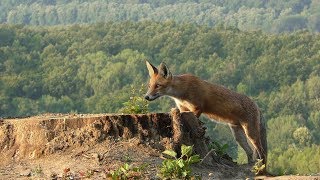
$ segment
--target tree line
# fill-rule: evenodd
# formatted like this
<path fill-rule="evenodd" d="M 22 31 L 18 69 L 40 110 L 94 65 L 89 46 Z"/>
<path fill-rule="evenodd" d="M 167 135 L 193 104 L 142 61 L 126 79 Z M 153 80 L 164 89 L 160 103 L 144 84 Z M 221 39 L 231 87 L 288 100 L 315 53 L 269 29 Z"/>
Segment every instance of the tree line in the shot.
<path fill-rule="evenodd" d="M 273 33 L 290 32 L 305 29 L 314 32 L 320 32 L 320 2 L 317 0 L 293 0 L 289 1 L 267 0 L 244 0 L 240 1 L 236 0 L 166 0 L 159 1 L 143 0 L 58 0 L 4 0 L 0 2 L 0 23 L 16 24 L 45 25 L 72 24 L 129 21 L 145 21 L 147 20 L 161 22 L 169 20 L 174 20 L 179 23 L 195 23 L 200 25 L 215 26 L 223 25 L 236 27 L 241 30 L 260 30 Z"/>
<path fill-rule="evenodd" d="M 44 27 L 0 24 L 0 117 L 33 115 L 47 112 L 60 113 L 114 113 L 119 112 L 125 102 L 130 98 L 131 86 L 139 87 L 147 82 L 148 74 L 145 65 L 146 59 L 155 64 L 165 61 L 174 74 L 191 73 L 211 82 L 223 85 L 233 90 L 250 96 L 258 103 L 267 121 L 269 149 L 269 168 L 271 172 L 280 174 L 293 173 L 303 173 L 307 174 L 319 172 L 320 146 L 320 112 L 320 35 L 304 31 L 280 34 L 267 34 L 260 31 L 242 32 L 235 28 L 199 26 L 192 24 L 181 24 L 170 20 L 162 23 L 146 21 L 137 23 L 132 22 L 100 23 L 89 25 L 76 25 Z M 242 163 L 245 158 L 244 153 L 238 150 L 227 127 L 207 122 L 209 135 L 221 142 L 230 144 L 230 153 Z M 174 106 L 174 102 L 168 98 L 160 98 L 160 100 L 149 104 L 150 111 L 167 111 Z"/>

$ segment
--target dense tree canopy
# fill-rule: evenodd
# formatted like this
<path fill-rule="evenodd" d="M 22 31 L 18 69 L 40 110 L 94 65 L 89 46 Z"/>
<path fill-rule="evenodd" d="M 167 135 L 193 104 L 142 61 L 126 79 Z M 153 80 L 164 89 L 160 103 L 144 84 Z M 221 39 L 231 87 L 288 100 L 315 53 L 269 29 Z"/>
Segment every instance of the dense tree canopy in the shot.
<path fill-rule="evenodd" d="M 181 0 L 162 0 L 158 1 L 148 0 L 26 0 L 4 0 L 0 2 L 0 23 L 19 24 L 44 25 L 109 22 L 128 21 L 141 21 L 150 20 L 160 22 L 168 20 L 174 20 L 179 23 L 194 23 L 202 25 L 214 26 L 224 24 L 224 25 L 237 27 L 241 30 L 261 30 L 275 33 L 305 29 L 315 32 L 320 32 L 320 18 L 318 18 L 320 10 L 320 4 L 318 0 L 287 0 L 283 1 L 275 0 Z"/>
<path fill-rule="evenodd" d="M 229 88 L 252 97 L 259 104 L 267 121 L 268 128 L 269 154 L 270 170 L 274 173 L 314 173 L 320 171 L 320 163 L 315 159 L 320 159 L 320 138 L 319 134 L 320 126 L 320 35 L 314 34 L 304 31 L 275 35 L 265 34 L 260 31 L 242 32 L 237 29 L 223 27 L 211 28 L 207 26 L 198 26 L 190 24 L 181 24 L 171 21 L 167 21 L 162 23 L 148 21 L 137 23 L 128 22 L 85 25 L 78 25 L 43 27 L 32 27 L 20 25 L 0 25 L 0 117 L 32 115 L 47 112 L 54 112 L 65 113 L 71 112 L 86 113 L 103 113 L 118 112 L 130 95 L 131 85 L 139 86 L 147 81 L 148 75 L 145 65 L 146 58 L 155 64 L 165 61 L 174 74 L 185 73 L 192 73 L 211 82 L 221 84 Z M 231 144 L 231 153 L 236 157 L 237 149 L 227 127 L 208 123 L 208 134 L 217 139 Z M 168 111 L 175 104 L 168 98 L 163 98 L 150 104 L 151 111 Z M 243 161 L 240 151 L 238 160 Z M 58 3 L 60 1 L 46 1 Z"/>

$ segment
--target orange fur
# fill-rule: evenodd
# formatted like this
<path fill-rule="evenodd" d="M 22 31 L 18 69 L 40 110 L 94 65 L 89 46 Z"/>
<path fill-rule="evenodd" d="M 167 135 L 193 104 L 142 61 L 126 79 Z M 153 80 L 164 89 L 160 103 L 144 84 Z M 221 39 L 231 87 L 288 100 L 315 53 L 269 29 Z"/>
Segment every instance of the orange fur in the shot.
<path fill-rule="evenodd" d="M 266 164 L 267 152 L 267 147 L 264 123 L 262 122 L 261 113 L 256 103 L 246 96 L 230 90 L 220 85 L 210 83 L 190 74 L 186 74 L 173 76 L 165 64 L 163 63 L 157 68 L 148 62 L 146 62 L 150 78 L 148 91 L 145 97 L 148 100 L 154 100 L 161 96 L 167 95 L 173 98 L 177 105 L 180 111 L 191 111 L 198 117 L 202 114 L 204 114 L 211 119 L 228 124 L 233 132 L 236 140 L 243 148 L 245 150 L 248 157 L 248 162 L 253 163 L 257 156 Z M 249 145 L 253 145 L 253 148 Z"/>

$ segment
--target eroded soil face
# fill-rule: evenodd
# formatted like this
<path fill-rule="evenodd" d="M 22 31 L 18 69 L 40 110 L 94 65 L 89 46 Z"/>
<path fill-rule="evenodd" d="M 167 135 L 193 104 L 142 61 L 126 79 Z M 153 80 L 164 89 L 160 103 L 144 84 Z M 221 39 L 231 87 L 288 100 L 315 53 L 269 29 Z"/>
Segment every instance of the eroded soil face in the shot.
<path fill-rule="evenodd" d="M 109 138 L 129 140 L 127 139 L 137 138 L 140 143 L 147 142 L 153 142 L 160 145 L 160 141 L 171 136 L 170 123 L 170 119 L 168 114 L 138 115 L 59 115 L 52 114 L 48 115 L 44 115 L 22 119 L 18 119 L 4 120 L 0 127 L 0 147 L 1 153 L 6 161 L 9 160 L 32 159 L 64 151 L 70 149 L 75 149 L 84 146 L 92 146 L 103 142 Z"/>
<path fill-rule="evenodd" d="M 80 115 L 48 114 L 22 119 L 7 119 L 0 122 L 0 179 L 34 178 L 55 179 L 61 179 L 69 177 L 78 178 L 106 179 L 108 173 L 118 168 L 126 163 L 132 166 L 137 167 L 144 165 L 145 167 L 141 174 L 136 175 L 141 179 L 156 179 L 157 170 L 163 160 L 161 152 L 166 149 L 174 149 L 174 145 L 183 142 L 191 142 L 194 138 L 190 135 L 186 138 L 177 137 L 176 129 L 172 127 L 172 114 L 164 113 L 156 113 L 158 114 L 134 115 L 92 114 Z M 241 178 L 252 177 L 249 167 L 223 164 L 218 164 L 209 165 L 198 165 L 193 167 L 193 171 L 199 175 L 204 179 L 224 178 Z M 176 111 L 174 116 L 179 116 L 181 122 L 191 116 L 187 114 L 180 116 Z M 186 135 L 190 134 L 190 130 L 181 128 L 178 133 Z M 197 141 L 201 141 L 202 127 L 197 130 Z"/>

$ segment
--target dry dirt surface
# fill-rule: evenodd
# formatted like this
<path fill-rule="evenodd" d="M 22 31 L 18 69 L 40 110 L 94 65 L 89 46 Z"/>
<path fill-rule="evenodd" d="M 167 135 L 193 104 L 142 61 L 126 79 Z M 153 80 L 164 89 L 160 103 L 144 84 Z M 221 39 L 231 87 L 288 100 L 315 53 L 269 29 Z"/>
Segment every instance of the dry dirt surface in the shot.
<path fill-rule="evenodd" d="M 28 118 L 8 119 L 0 120 L 0 179 L 108 179 L 108 174 L 113 171 L 126 164 L 135 167 L 141 167 L 141 172 L 137 173 L 132 173 L 132 179 L 157 179 L 157 173 L 163 159 L 161 152 L 166 149 L 174 149 L 176 135 L 172 121 L 172 113 L 155 113 L 157 114 L 136 115 L 92 114 L 45 114 Z M 241 166 L 221 162 L 210 165 L 201 164 L 193 167 L 193 172 L 205 179 L 250 179 L 259 178 L 264 179 L 268 177 L 254 177 L 250 171 L 250 167 L 245 165 Z M 288 176 L 284 177 L 278 177 L 275 179 L 319 179 L 319 177 L 307 177 Z"/>

